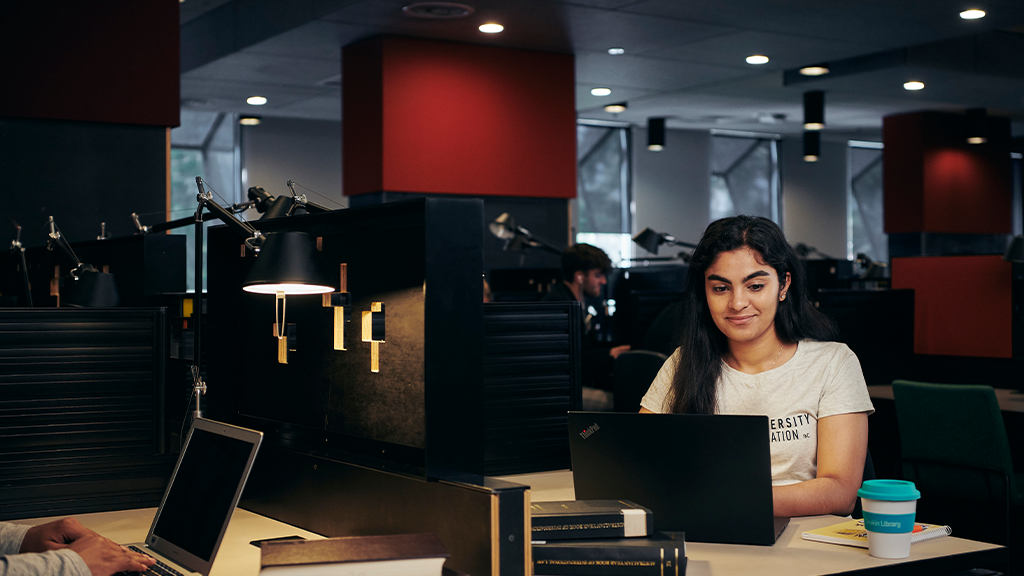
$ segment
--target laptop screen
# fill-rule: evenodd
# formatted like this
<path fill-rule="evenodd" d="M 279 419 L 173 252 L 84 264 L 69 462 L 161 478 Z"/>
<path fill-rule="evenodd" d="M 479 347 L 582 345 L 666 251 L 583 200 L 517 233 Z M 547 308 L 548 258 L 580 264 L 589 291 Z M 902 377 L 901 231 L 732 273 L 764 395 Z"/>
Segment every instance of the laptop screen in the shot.
<path fill-rule="evenodd" d="M 152 534 L 208 562 L 212 560 L 223 526 L 233 511 L 240 478 L 244 477 L 253 447 L 251 443 L 197 428 L 193 430 L 167 494 Z"/>

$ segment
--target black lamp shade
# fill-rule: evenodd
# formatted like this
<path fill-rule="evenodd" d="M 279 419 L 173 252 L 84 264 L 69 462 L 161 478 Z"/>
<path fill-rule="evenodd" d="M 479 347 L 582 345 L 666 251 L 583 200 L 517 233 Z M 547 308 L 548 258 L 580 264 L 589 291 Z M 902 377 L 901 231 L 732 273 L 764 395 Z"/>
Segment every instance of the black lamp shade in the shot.
<path fill-rule="evenodd" d="M 967 142 L 971 144 L 981 144 L 987 142 L 987 112 L 985 108 L 975 108 L 966 110 Z"/>
<path fill-rule="evenodd" d="M 648 252 L 657 255 L 659 246 L 663 243 L 664 239 L 662 234 L 656 232 L 650 228 L 646 228 L 634 237 L 633 238 L 633 242 L 644 249 Z"/>
<path fill-rule="evenodd" d="M 824 91 L 810 91 L 804 93 L 804 126 L 805 130 L 819 130 L 823 129 L 825 125 L 824 110 Z"/>
<path fill-rule="evenodd" d="M 803 137 L 803 144 L 804 160 L 810 162 L 816 162 L 820 155 L 820 132 L 814 131 L 805 131 Z"/>
<path fill-rule="evenodd" d="M 665 144 L 665 118 L 653 118 L 648 118 L 647 124 L 648 140 L 648 149 L 654 151 L 659 151 L 663 149 Z"/>
<path fill-rule="evenodd" d="M 68 280 L 66 295 L 62 299 L 63 304 L 73 307 L 116 307 L 119 302 L 119 296 L 113 275 L 96 271 L 84 271 L 78 275 L 77 279 Z"/>
<path fill-rule="evenodd" d="M 268 234 L 242 289 L 248 292 L 264 294 L 274 294 L 280 292 L 287 294 L 319 294 L 331 292 L 335 290 L 316 262 L 313 238 L 304 232 L 289 231 Z"/>
<path fill-rule="evenodd" d="M 1018 263 L 1024 263 L 1024 236 L 1018 235 L 1013 238 L 1005 252 L 1003 258 L 1006 261 Z"/>

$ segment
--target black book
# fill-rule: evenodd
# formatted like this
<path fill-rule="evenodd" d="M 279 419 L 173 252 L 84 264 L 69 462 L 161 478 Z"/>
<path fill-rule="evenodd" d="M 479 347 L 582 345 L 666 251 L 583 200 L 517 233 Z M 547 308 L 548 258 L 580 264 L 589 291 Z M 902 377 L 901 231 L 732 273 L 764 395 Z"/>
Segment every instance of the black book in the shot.
<path fill-rule="evenodd" d="M 532 544 L 533 574 L 537 576 L 684 576 L 686 569 L 685 535 L 681 532 L 658 532 L 647 538 L 564 540 Z"/>
<path fill-rule="evenodd" d="M 645 537 L 653 533 L 653 515 L 649 509 L 627 500 L 579 500 L 569 501 L 536 502 L 531 504 L 532 540 L 539 541 L 590 538 L 608 538 Z"/>

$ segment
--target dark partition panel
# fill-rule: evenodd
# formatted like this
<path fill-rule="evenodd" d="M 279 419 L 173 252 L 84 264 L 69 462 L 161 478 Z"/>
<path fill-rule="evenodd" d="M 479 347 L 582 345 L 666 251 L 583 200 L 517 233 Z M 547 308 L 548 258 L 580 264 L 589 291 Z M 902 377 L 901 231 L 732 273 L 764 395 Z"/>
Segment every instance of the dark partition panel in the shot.
<path fill-rule="evenodd" d="M 567 432 L 567 411 L 581 409 L 580 331 L 582 326 L 580 305 L 576 302 L 539 302 L 535 303 L 491 303 L 484 306 L 483 386 L 484 400 L 485 474 L 501 475 L 570 468 L 570 459 Z"/>
<path fill-rule="evenodd" d="M 163 390 L 166 349 L 163 309 L 0 309 L 0 486 L 0 518 L 30 517 L 154 506 L 158 504 L 175 458 L 173 454 L 160 455 L 164 450 L 160 414 Z"/>
<path fill-rule="evenodd" d="M 445 566 L 475 576 L 522 576 L 531 574 L 532 564 L 527 561 L 530 543 L 528 486 L 477 477 L 468 477 L 443 481 L 430 481 L 402 474 L 390 473 L 280 448 L 270 439 L 262 448 L 240 504 L 243 508 L 331 537 L 431 532 L 437 535 L 451 555 Z"/>
<path fill-rule="evenodd" d="M 94 240 L 100 234 L 101 222 L 106 222 L 108 234 L 116 236 L 129 235 L 135 232 L 130 213 L 165 215 L 167 193 L 167 149 L 168 129 L 164 127 L 46 120 L 0 118 L 0 167 L 4 176 L 5 219 L 0 230 L 9 230 L 11 240 L 15 231 L 6 218 L 11 218 L 23 227 L 22 243 L 27 247 L 44 245 L 47 237 L 43 227 L 48 216 L 53 215 L 64 236 L 71 242 Z"/>
<path fill-rule="evenodd" d="M 286 364 L 281 362 L 272 329 L 275 320 L 274 297 L 243 292 L 241 288 L 254 258 L 241 252 L 242 239 L 226 228 L 211 229 L 208 251 L 209 380 L 211 413 L 263 430 L 299 451 L 331 455 L 345 461 L 436 478 L 483 471 L 483 439 L 477 432 L 481 425 L 480 363 L 482 334 L 481 207 L 480 200 L 422 199 L 256 223 L 266 233 L 287 229 L 307 232 L 318 238 L 318 260 L 336 284 L 345 263 L 351 301 L 344 324 L 344 351 L 334 345 L 335 311 L 318 296 L 288 297 L 286 312 L 290 334 Z M 385 335 L 380 342 L 363 341 L 362 320 L 364 313 L 383 325 Z M 379 372 L 371 372 L 372 349 L 379 350 Z"/>

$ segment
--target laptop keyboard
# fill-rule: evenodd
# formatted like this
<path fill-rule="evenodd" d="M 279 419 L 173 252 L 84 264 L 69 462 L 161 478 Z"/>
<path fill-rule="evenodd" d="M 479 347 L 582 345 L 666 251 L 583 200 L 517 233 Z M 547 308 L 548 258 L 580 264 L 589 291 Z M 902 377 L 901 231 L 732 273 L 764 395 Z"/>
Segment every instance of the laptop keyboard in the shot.
<path fill-rule="evenodd" d="M 183 574 L 166 564 L 155 558 L 157 563 L 144 572 L 121 572 L 116 576 L 133 576 L 137 575 L 154 576 L 184 576 Z M 135 546 L 128 546 L 129 550 L 152 557 L 145 551 Z"/>

